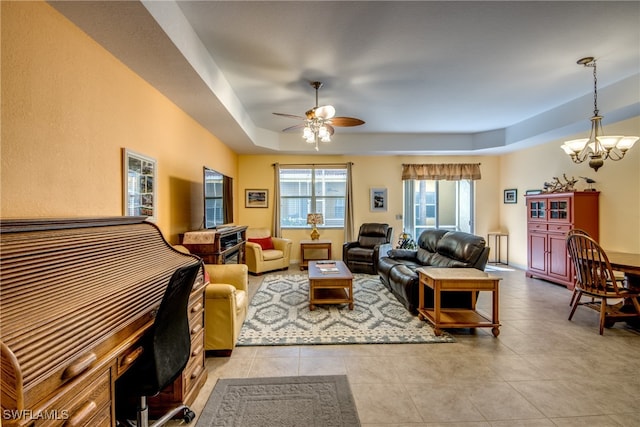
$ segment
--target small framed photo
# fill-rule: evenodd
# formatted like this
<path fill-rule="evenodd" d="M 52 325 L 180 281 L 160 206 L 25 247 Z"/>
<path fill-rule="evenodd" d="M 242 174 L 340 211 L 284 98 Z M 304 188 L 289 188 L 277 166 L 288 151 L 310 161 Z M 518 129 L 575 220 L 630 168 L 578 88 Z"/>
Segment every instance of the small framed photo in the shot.
<path fill-rule="evenodd" d="M 503 202 L 506 204 L 516 204 L 517 202 L 517 189 L 508 189 L 504 190 L 504 198 Z"/>
<path fill-rule="evenodd" d="M 157 219 L 157 190 L 156 186 L 157 176 L 157 164 L 155 159 L 146 156 L 132 151 L 123 147 L 123 216 L 145 216 L 150 221 L 155 222 Z"/>
<path fill-rule="evenodd" d="M 533 189 L 535 190 L 526 190 L 525 195 L 537 195 L 542 193 L 542 190 L 538 189 Z"/>
<path fill-rule="evenodd" d="M 387 211 L 388 206 L 387 189 L 385 188 L 370 188 L 370 210 L 373 212 L 380 211 Z"/>
<path fill-rule="evenodd" d="M 268 190 L 264 189 L 245 189 L 245 208 L 268 208 Z"/>

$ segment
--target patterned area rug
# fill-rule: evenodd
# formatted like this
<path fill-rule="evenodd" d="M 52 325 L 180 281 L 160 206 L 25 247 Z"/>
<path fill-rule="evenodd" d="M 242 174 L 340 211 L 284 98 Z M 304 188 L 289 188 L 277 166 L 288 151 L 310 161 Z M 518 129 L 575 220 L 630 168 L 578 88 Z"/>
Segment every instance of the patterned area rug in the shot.
<path fill-rule="evenodd" d="M 351 390 L 346 376 L 332 376 L 283 377 L 263 378 L 219 379 L 197 422 L 196 427 L 228 426 L 257 427 L 306 426 L 327 427 L 356 427 L 361 425 L 358 416 Z"/>
<path fill-rule="evenodd" d="M 377 276 L 354 274 L 354 310 L 349 310 L 347 304 L 337 305 L 318 305 L 314 311 L 309 310 L 309 287 L 307 274 L 267 276 L 251 301 L 238 341 L 237 346 L 325 344 L 417 343 L 445 343 L 456 342 L 453 337 L 445 333 L 440 336 L 435 336 L 430 325 L 410 314 L 382 284 Z"/>

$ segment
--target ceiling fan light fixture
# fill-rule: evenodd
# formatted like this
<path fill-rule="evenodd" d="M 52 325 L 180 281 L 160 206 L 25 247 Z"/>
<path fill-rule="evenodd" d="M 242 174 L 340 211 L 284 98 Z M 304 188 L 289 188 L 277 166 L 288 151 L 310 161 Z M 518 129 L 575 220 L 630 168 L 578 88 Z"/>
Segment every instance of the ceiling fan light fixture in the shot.
<path fill-rule="evenodd" d="M 609 159 L 613 161 L 617 161 L 622 159 L 627 151 L 631 148 L 640 137 L 636 136 L 624 136 L 620 135 L 606 136 L 603 131 L 602 124 L 602 116 L 600 116 L 597 104 L 597 84 L 596 61 L 594 57 L 586 57 L 578 60 L 577 64 L 587 67 L 593 68 L 594 94 L 594 114 L 591 118 L 591 130 L 589 138 L 585 138 L 566 141 L 561 147 L 574 163 L 582 163 L 589 159 L 589 166 L 596 171 L 604 165 L 604 160 Z"/>
<path fill-rule="evenodd" d="M 303 138 L 307 140 L 308 143 L 309 141 L 309 139 L 313 139 L 314 135 L 313 136 L 313 132 L 308 125 L 304 127 L 303 134 Z"/>
<path fill-rule="evenodd" d="M 362 120 L 351 117 L 335 117 L 336 109 L 331 105 L 318 106 L 318 89 L 323 86 L 322 82 L 314 81 L 309 83 L 315 90 L 315 106 L 311 109 L 306 111 L 304 117 L 281 113 L 272 113 L 279 116 L 302 119 L 303 123 L 301 125 L 291 126 L 282 130 L 285 131 L 303 128 L 302 138 L 309 144 L 315 144 L 315 150 L 319 151 L 318 142 L 331 142 L 331 137 L 334 133 L 334 126 L 358 126 L 366 123 Z"/>
<path fill-rule="evenodd" d="M 331 105 L 324 105 L 326 106 L 322 106 L 315 109 L 315 117 L 320 118 L 318 119 L 328 120 L 335 116 L 335 108 Z"/>

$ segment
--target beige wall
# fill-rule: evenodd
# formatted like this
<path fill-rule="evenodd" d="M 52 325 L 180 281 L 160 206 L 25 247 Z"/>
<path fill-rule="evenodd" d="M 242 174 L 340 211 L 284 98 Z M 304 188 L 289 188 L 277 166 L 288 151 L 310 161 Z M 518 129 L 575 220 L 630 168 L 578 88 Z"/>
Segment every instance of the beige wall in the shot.
<path fill-rule="evenodd" d="M 274 174 L 272 165 L 277 162 L 281 164 L 320 163 L 353 163 L 354 221 L 356 234 L 360 224 L 367 222 L 389 223 L 394 229 L 394 244 L 402 230 L 402 219 L 396 219 L 396 215 L 403 215 L 403 184 L 401 179 L 402 163 L 481 163 L 482 180 L 476 181 L 476 234 L 485 235 L 499 225 L 498 217 L 500 206 L 494 202 L 502 192 L 499 186 L 498 157 L 460 156 L 328 156 L 318 155 L 296 156 L 268 155 L 239 155 L 239 176 L 238 187 L 243 195 L 245 189 L 265 188 L 269 190 L 269 209 L 245 208 L 243 202 L 240 208 L 238 218 L 240 223 L 258 227 L 270 227 L 272 222 Z M 385 212 L 370 212 L 369 188 L 387 188 L 388 193 L 389 209 Z M 321 237 L 333 240 L 333 257 L 340 258 L 345 231 L 333 229 L 321 229 Z M 294 243 L 292 259 L 299 260 L 299 241 L 309 238 L 310 230 L 283 230 L 283 236 L 292 239 Z"/>
<path fill-rule="evenodd" d="M 177 244 L 177 234 L 200 226 L 203 215 L 202 188 L 202 167 L 206 165 L 232 177 L 237 178 L 237 155 L 162 95 L 48 5 L 40 2 L 2 2 L 2 130 L 1 217 L 70 217 L 122 215 L 122 151 L 124 147 L 156 159 L 158 163 L 158 224 L 167 238 Z"/>

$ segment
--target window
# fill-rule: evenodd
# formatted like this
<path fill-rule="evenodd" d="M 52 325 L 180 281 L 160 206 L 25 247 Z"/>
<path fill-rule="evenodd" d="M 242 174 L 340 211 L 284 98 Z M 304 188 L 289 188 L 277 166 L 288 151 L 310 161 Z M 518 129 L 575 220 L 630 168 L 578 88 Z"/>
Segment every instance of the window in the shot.
<path fill-rule="evenodd" d="M 404 198 L 405 202 L 404 213 L 404 230 L 417 238 L 423 230 L 436 228 L 461 231 L 473 233 L 474 227 L 473 200 L 473 180 L 458 180 L 454 181 L 442 180 L 404 180 Z"/>
<path fill-rule="evenodd" d="M 300 168 L 291 168 L 281 167 L 279 179 L 280 185 L 280 223 L 282 228 L 308 228 L 306 221 L 307 213 L 323 213 L 324 223 L 321 227 L 344 227 L 345 201 L 347 174 L 347 168 L 318 168 L 314 167 Z"/>

